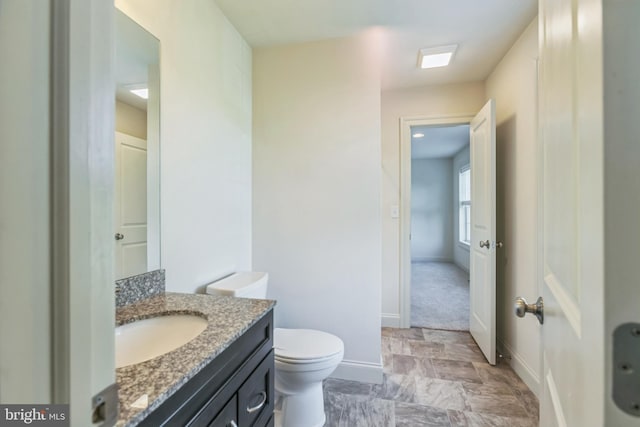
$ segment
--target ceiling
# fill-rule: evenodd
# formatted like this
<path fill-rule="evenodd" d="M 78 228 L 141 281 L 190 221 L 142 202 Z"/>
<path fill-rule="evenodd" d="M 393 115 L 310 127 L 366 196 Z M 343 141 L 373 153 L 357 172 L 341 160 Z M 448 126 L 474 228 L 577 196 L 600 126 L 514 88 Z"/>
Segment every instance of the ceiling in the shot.
<path fill-rule="evenodd" d="M 469 144 L 469 125 L 457 125 L 453 126 L 411 126 L 411 134 L 419 133 L 423 133 L 425 137 L 417 138 L 412 137 L 411 154 L 411 159 L 446 158 L 452 157 Z"/>
<path fill-rule="evenodd" d="M 382 68 L 382 90 L 461 82 L 483 81 L 489 74 L 537 13 L 537 0 L 303 0 L 215 0 L 223 12 L 252 47 L 257 48 L 322 40 L 352 35 L 371 27 L 383 27 L 386 38 Z M 459 44 L 451 66 L 427 70 L 417 69 L 418 49 L 449 44 Z"/>

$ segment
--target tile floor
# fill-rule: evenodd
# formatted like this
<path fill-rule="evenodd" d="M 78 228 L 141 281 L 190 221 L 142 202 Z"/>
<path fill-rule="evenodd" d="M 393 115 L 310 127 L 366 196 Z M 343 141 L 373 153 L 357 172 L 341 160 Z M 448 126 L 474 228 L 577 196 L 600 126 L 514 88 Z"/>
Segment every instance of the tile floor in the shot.
<path fill-rule="evenodd" d="M 324 385 L 326 421 L 325 427 L 395 427 L 433 426 L 452 427 L 538 427 L 538 400 L 505 362 L 493 367 L 488 365 L 469 333 L 415 328 L 407 329 L 382 328 L 382 350 L 384 370 L 384 384 L 376 385 L 328 378 Z"/>

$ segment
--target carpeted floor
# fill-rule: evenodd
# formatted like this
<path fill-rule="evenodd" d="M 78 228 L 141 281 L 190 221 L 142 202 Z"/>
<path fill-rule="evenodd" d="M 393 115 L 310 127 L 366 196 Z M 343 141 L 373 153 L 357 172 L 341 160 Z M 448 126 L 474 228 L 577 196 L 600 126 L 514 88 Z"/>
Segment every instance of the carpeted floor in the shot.
<path fill-rule="evenodd" d="M 411 303 L 411 326 L 424 328 L 465 331 L 469 331 L 469 274 L 452 263 L 434 262 L 413 262 L 412 266 Z"/>

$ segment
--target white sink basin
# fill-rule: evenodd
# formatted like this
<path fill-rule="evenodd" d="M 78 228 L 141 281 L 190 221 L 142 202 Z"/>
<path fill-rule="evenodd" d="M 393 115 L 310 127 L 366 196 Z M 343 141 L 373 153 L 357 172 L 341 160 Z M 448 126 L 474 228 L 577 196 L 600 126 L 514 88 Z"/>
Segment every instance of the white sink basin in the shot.
<path fill-rule="evenodd" d="M 122 367 L 142 362 L 165 354 L 187 343 L 198 336 L 207 326 L 207 319 L 194 315 L 181 315 L 167 315 L 137 321 L 119 326 L 115 328 L 116 369 Z"/>

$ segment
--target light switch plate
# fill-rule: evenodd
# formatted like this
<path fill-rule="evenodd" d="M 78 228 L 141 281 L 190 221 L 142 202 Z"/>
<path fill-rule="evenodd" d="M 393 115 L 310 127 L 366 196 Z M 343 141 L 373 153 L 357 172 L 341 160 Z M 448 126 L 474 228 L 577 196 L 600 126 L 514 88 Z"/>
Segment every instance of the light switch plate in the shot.
<path fill-rule="evenodd" d="M 398 217 L 399 219 L 399 206 L 397 205 L 392 205 L 391 208 L 391 218 L 397 219 Z"/>

